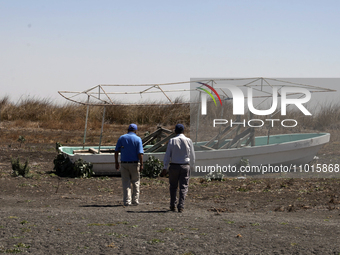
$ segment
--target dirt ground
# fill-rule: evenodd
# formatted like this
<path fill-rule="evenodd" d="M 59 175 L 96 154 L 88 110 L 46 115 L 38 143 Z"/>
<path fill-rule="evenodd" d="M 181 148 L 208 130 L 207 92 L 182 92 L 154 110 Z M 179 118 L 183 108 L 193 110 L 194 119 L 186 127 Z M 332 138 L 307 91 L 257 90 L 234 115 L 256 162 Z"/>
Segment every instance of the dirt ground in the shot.
<path fill-rule="evenodd" d="M 82 132 L 55 130 L 25 129 L 15 129 L 1 128 L 0 136 L 0 253 L 63 254 L 227 254 L 340 254 L 340 245 L 338 239 L 340 235 L 340 180 L 336 178 L 295 179 L 279 178 L 250 178 L 244 179 L 230 178 L 223 181 L 207 181 L 203 179 L 191 179 L 184 213 L 171 212 L 168 210 L 169 202 L 168 178 L 151 179 L 141 178 L 141 205 L 124 207 L 122 203 L 122 190 L 120 177 L 96 177 L 87 179 L 61 178 L 53 174 L 53 160 L 56 156 L 55 142 L 80 143 Z M 318 153 L 319 163 L 340 163 L 339 137 L 338 133 L 332 133 L 332 141 Z M 10 159 L 18 156 L 22 159 L 29 159 L 32 174 L 30 178 L 12 177 Z M 33 138 L 21 145 L 15 140 L 21 134 Z"/>

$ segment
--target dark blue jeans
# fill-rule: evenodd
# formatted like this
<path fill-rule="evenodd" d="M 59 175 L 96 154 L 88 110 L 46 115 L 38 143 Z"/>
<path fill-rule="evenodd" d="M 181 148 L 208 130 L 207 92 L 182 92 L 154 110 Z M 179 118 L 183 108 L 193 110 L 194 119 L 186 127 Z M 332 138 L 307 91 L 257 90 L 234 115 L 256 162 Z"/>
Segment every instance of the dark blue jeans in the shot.
<path fill-rule="evenodd" d="M 169 173 L 170 195 L 170 207 L 174 207 L 176 206 L 177 198 L 177 194 L 178 184 L 179 186 L 179 199 L 178 203 L 177 208 L 184 208 L 184 203 L 188 190 L 190 174 L 190 165 L 173 165 L 171 164 L 169 168 Z"/>

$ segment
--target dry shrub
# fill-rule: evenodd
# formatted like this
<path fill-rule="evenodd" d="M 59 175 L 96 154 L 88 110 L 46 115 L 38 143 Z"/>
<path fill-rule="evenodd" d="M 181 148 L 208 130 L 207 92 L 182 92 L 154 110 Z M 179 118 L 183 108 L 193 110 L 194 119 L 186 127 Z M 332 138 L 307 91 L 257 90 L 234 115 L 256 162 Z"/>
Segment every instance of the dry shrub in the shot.
<path fill-rule="evenodd" d="M 162 104 L 159 102 L 149 102 L 150 105 L 116 105 L 107 107 L 106 116 L 106 120 L 111 124 L 126 124 L 135 122 L 136 123 L 144 125 L 155 125 L 159 124 L 163 126 L 181 122 L 187 125 L 191 124 L 190 123 L 190 104 L 185 102 L 180 98 L 176 98 L 173 102 L 175 104 L 167 105 Z"/>
<path fill-rule="evenodd" d="M 4 96 L 4 97 L 0 99 L 0 110 L 4 107 L 9 104 L 9 96 Z"/>
<path fill-rule="evenodd" d="M 336 104 L 330 103 L 331 104 L 323 105 L 320 110 L 317 114 L 314 123 L 313 128 L 319 130 L 325 130 L 326 128 L 333 129 L 339 129 L 340 127 L 340 104 Z"/>
<path fill-rule="evenodd" d="M 311 112 L 313 116 L 305 116 L 300 110 L 289 111 L 285 117 L 287 119 L 296 119 L 298 122 L 298 126 L 303 129 L 309 129 L 321 131 L 339 129 L 340 125 L 340 104 L 328 103 L 330 104 L 324 104 L 317 108 L 315 107 Z"/>
<path fill-rule="evenodd" d="M 19 100 L 15 105 L 10 101 L 8 96 L 4 96 L 0 101 L 0 121 L 12 121 L 18 126 L 35 126 L 50 129 L 75 130 L 83 130 L 85 125 L 85 121 L 87 106 L 73 103 L 68 103 L 61 105 L 53 103 L 50 99 L 42 99 L 32 98 Z M 132 105 L 111 105 L 106 107 L 105 122 L 107 124 L 126 125 L 130 123 L 136 123 L 142 125 L 154 126 L 158 125 L 167 126 L 171 126 L 177 123 L 182 123 L 188 126 L 190 125 L 190 113 L 192 118 L 191 123 L 195 126 L 197 118 L 198 105 L 191 105 L 180 98 L 176 98 L 173 105 L 163 105 L 158 102 L 150 102 L 151 105 L 140 106 Z M 340 126 L 340 104 L 326 104 L 312 111 L 313 116 L 306 116 L 298 109 L 288 111 L 286 116 L 283 116 L 279 113 L 272 117 L 274 119 L 294 119 L 298 121 L 298 126 L 291 131 L 301 131 L 308 129 L 323 131 L 327 129 L 338 129 Z M 213 102 L 209 102 L 208 113 L 205 117 L 200 115 L 199 125 L 203 124 L 211 126 L 213 119 L 237 119 L 232 114 L 232 104 L 230 100 L 223 104 L 223 114 L 221 114 L 221 105 L 214 106 Z M 91 106 L 89 112 L 88 128 L 92 130 L 99 130 L 101 126 L 103 111 L 103 107 L 95 106 Z M 275 126 L 272 131 L 283 132 L 290 132 L 290 129 L 282 127 L 279 122 L 275 122 Z M 269 116 L 257 116 L 253 115 L 251 119 L 260 119 L 264 120 L 270 118 Z M 246 114 L 240 118 L 249 119 L 249 115 Z M 270 122 L 265 122 L 265 128 L 269 127 Z"/>
<path fill-rule="evenodd" d="M 0 99 L 0 121 L 3 120 L 3 112 L 7 110 L 6 109 L 10 104 L 9 98 L 8 96 L 4 96 L 4 97 Z"/>
<path fill-rule="evenodd" d="M 2 121 L 12 121 L 16 122 L 17 126 L 26 126 L 25 123 L 28 122 L 37 122 L 39 127 L 45 128 L 62 129 L 67 129 L 64 124 L 69 124 L 66 126 L 76 126 L 77 129 L 79 120 L 84 123 L 84 114 L 83 107 L 78 105 L 72 104 L 59 105 L 55 104 L 49 99 L 35 99 L 37 98 L 23 99 L 19 100 L 19 102 L 15 104 L 9 102 L 8 98 L 3 98 L 0 102 L 5 102 L 2 104 L 0 104 L 1 118 Z"/>
<path fill-rule="evenodd" d="M 37 126 L 41 128 L 52 129 L 75 130 L 84 130 L 87 106 L 71 103 L 67 103 L 63 105 L 55 104 L 50 99 L 39 99 L 33 98 L 20 100 L 15 104 L 10 102 L 8 97 L 3 97 L 0 101 L 0 106 L 1 120 L 15 122 L 17 126 L 26 126 L 26 122 L 31 122 L 38 123 Z M 128 124 L 133 122 L 138 124 L 155 125 L 159 124 L 164 125 L 172 125 L 179 122 L 189 125 L 190 121 L 189 111 L 190 104 L 181 102 L 180 99 L 176 99 L 174 105 L 158 105 L 154 101 L 155 105 L 149 106 L 110 105 L 106 107 L 105 119 L 105 123 L 112 124 Z M 90 106 L 89 111 L 88 128 L 97 130 L 101 127 L 103 111 L 103 107 L 97 106 Z"/>

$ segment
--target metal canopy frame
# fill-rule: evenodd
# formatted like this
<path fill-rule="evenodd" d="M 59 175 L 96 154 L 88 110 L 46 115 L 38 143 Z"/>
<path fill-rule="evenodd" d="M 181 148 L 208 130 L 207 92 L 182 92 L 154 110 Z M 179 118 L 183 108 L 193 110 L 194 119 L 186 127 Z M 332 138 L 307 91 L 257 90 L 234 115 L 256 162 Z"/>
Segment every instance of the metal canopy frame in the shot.
<path fill-rule="evenodd" d="M 82 91 L 57 91 L 60 95 L 71 102 L 87 106 L 83 145 L 84 149 L 86 138 L 88 117 L 89 113 L 89 106 L 103 106 L 103 112 L 98 154 L 100 153 L 105 115 L 106 107 L 117 105 L 128 105 L 153 106 L 179 104 L 190 104 L 187 102 L 176 102 L 171 99 L 170 94 L 175 92 L 180 93 L 188 93 L 195 90 L 190 88 L 190 83 L 211 83 L 213 88 L 219 82 L 242 82 L 242 84 L 236 86 L 245 88 L 250 87 L 259 92 L 264 94 L 253 98 L 261 98 L 265 99 L 259 105 L 264 102 L 273 95 L 262 89 L 265 87 L 270 87 L 279 86 L 278 93 L 280 97 L 281 88 L 286 86 L 304 88 L 308 89 L 311 93 L 322 92 L 334 92 L 335 90 L 278 79 L 259 77 L 254 78 L 241 78 L 219 79 L 200 79 L 182 82 L 155 84 L 124 85 L 120 84 L 103 84 L 97 85 L 89 89 Z M 254 130 L 250 129 L 239 134 L 239 129 L 234 129 L 230 130 L 230 126 L 224 129 L 220 129 L 219 134 L 202 147 L 206 149 L 218 149 L 239 147 L 242 141 L 247 139 L 246 144 L 254 145 Z M 125 103 L 115 101 L 113 95 L 134 95 L 153 94 L 151 93 L 161 94 L 164 100 L 157 103 L 144 102 L 134 103 L 127 102 Z M 173 134 L 170 134 L 162 128 L 155 132 L 162 132 L 162 134 L 168 134 L 164 139 L 157 142 L 155 148 L 148 149 L 149 152 L 164 149 L 164 142 L 167 142 Z M 227 99 L 231 99 L 225 91 L 221 88 L 215 87 L 216 90 Z M 235 134 L 229 143 L 222 146 L 219 145 L 222 140 L 232 136 Z M 173 89 L 174 86 L 185 86 L 186 84 L 189 88 Z M 161 135 L 157 133 L 156 135 L 149 137 L 152 141 Z M 291 93 L 286 96 L 297 96 L 299 93 Z M 116 88 L 125 88 L 125 91 L 116 91 Z M 214 139 L 218 139 L 218 143 L 212 144 Z M 199 115 L 197 118 L 197 126 L 199 119 Z M 190 102 L 192 104 L 201 102 Z M 276 115 L 277 112 L 271 115 Z M 202 85 L 198 85 L 200 88 Z"/>
<path fill-rule="evenodd" d="M 82 91 L 58 91 L 59 94 L 66 99 L 72 102 L 84 105 L 98 106 L 115 105 L 155 105 L 178 104 L 184 104 L 182 103 L 173 102 L 170 97 L 170 94 L 176 92 L 189 92 L 197 89 L 170 89 L 175 85 L 179 86 L 188 85 L 193 82 L 212 83 L 212 87 L 219 82 L 223 81 L 232 83 L 234 81 L 244 81 L 244 84 L 237 86 L 240 87 L 251 87 L 257 91 L 265 94 L 261 96 L 257 96 L 257 98 L 266 98 L 271 96 L 271 94 L 263 90 L 263 87 L 270 87 L 279 86 L 279 92 L 281 88 L 287 86 L 294 87 L 307 88 L 311 93 L 322 92 L 335 92 L 336 90 L 315 86 L 277 79 L 259 77 L 257 78 L 246 78 L 224 79 L 213 79 L 197 80 L 182 82 L 155 84 L 124 85 L 118 84 L 103 84 L 97 85 L 89 89 Z M 166 100 L 162 103 L 157 103 L 157 104 L 145 102 L 135 103 L 122 103 L 124 102 L 115 103 L 115 100 L 111 97 L 114 95 L 131 95 L 135 94 L 137 95 L 150 94 L 155 93 L 162 94 Z M 229 96 L 220 88 L 216 88 L 216 90 L 221 92 L 222 95 Z M 125 91 L 116 91 L 114 90 L 119 87 L 127 88 Z M 90 99 L 97 100 L 91 103 Z M 294 95 L 297 93 L 290 93 L 289 95 Z M 260 81 L 262 84 L 255 84 Z M 131 92 L 131 88 L 136 89 Z M 142 89 L 139 87 L 147 87 Z"/>

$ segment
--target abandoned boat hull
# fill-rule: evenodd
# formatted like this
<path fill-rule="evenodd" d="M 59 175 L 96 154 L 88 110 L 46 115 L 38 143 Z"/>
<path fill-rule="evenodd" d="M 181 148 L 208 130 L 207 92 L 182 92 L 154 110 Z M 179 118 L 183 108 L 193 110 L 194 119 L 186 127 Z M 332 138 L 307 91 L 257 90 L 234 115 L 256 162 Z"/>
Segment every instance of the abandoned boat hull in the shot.
<path fill-rule="evenodd" d="M 307 134 L 295 134 L 271 135 L 268 142 L 267 136 L 255 137 L 255 146 L 251 147 L 250 146 L 238 148 L 210 150 L 204 149 L 200 146 L 207 142 L 198 142 L 195 146 L 196 161 L 195 168 L 192 172 L 192 176 L 201 176 L 208 173 L 202 171 L 203 167 L 208 166 L 230 167 L 236 165 L 242 159 L 248 159 L 251 166 L 279 165 L 292 167 L 310 163 L 323 145 L 329 142 L 330 138 L 330 133 L 309 133 Z M 83 147 L 60 147 L 60 151 L 74 162 L 80 158 L 87 162 L 93 163 L 93 169 L 96 175 L 119 175 L 120 173 L 115 168 L 114 152 L 96 154 L 80 153 L 74 154 L 73 151 L 83 149 Z M 164 152 L 154 152 L 152 153 L 145 153 L 144 160 L 146 161 L 150 155 L 162 160 L 164 157 Z M 101 149 L 114 149 L 114 146 L 102 146 Z M 89 146 L 84 148 L 85 150 L 92 148 L 97 149 L 99 147 Z"/>

